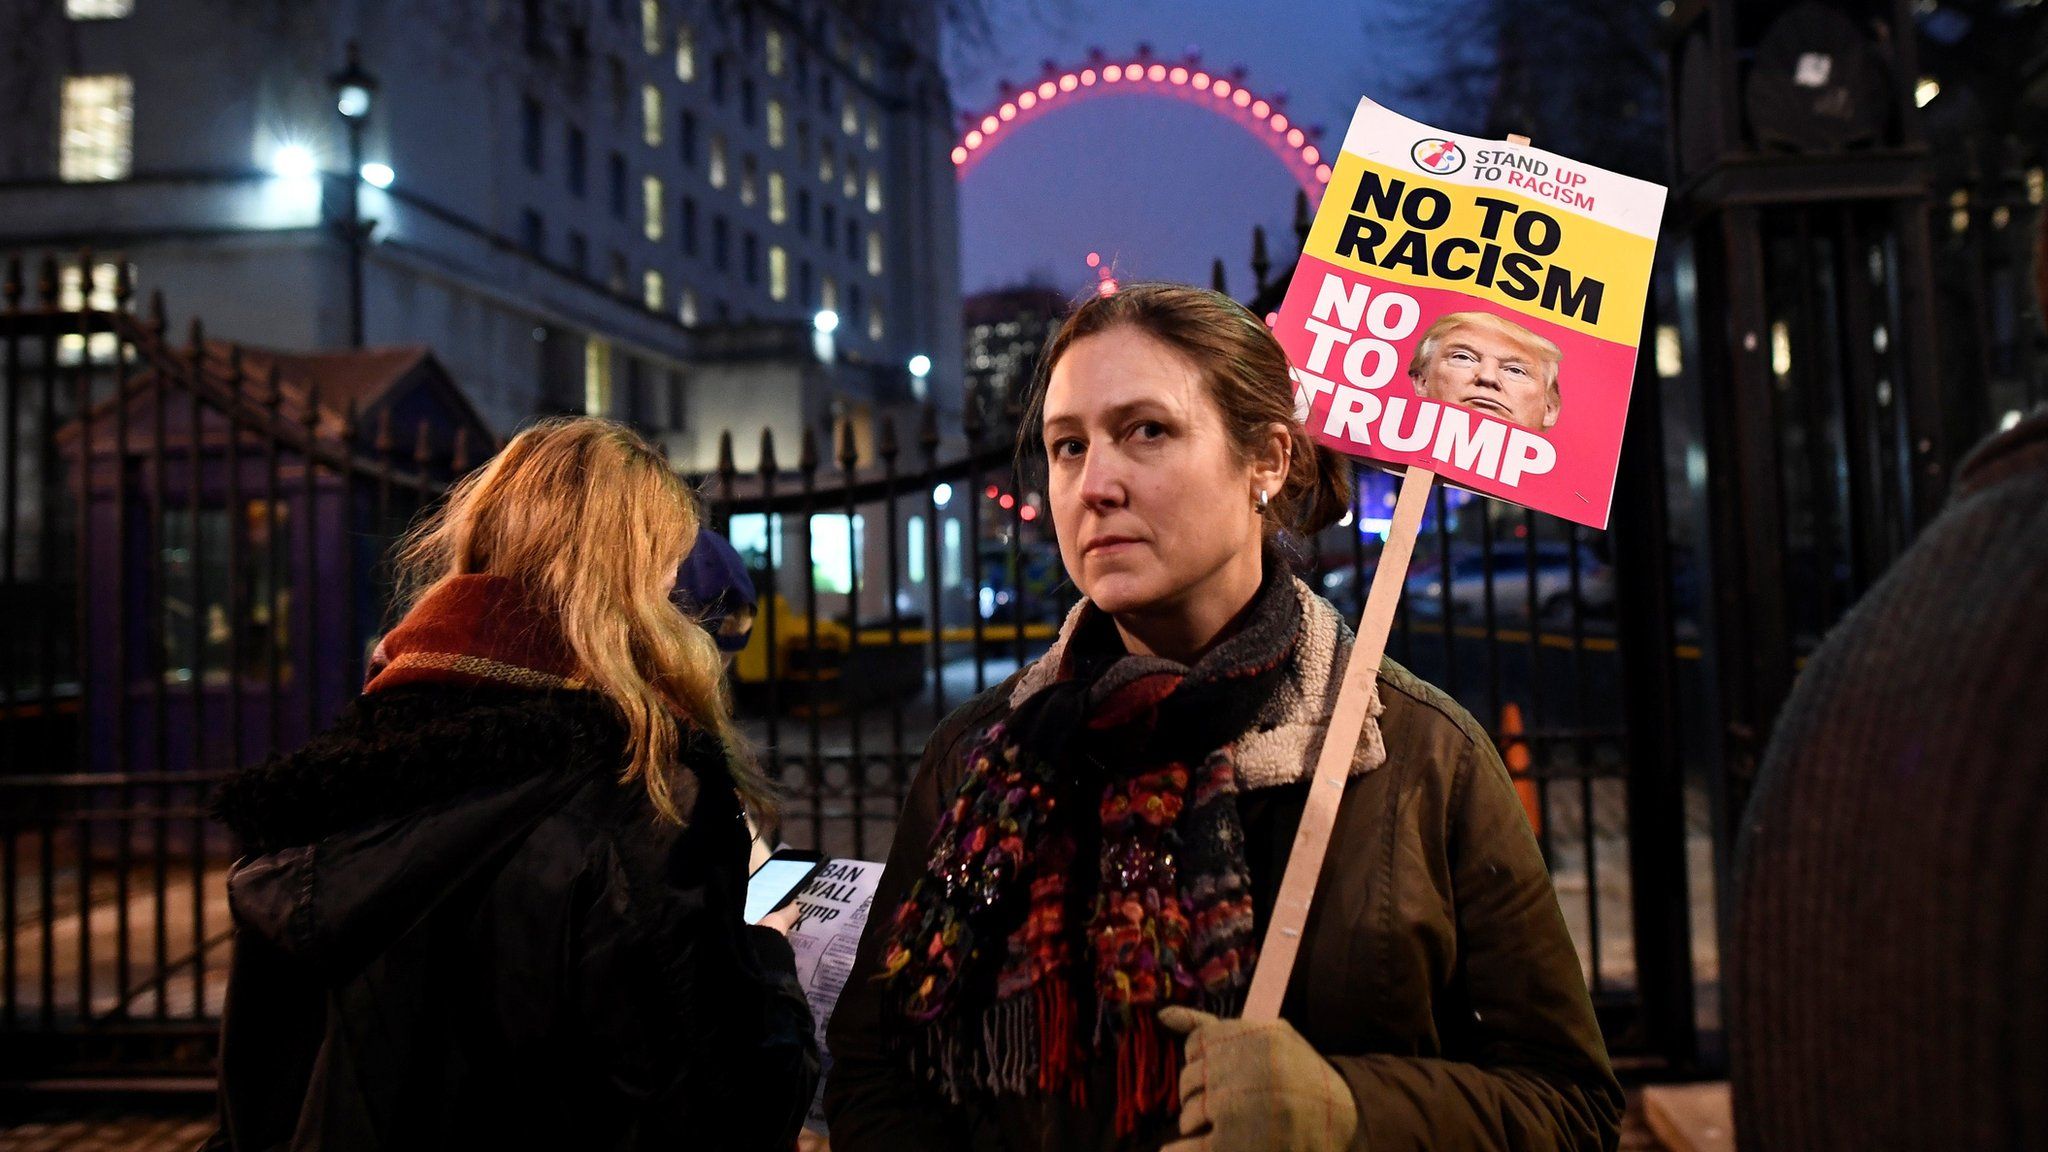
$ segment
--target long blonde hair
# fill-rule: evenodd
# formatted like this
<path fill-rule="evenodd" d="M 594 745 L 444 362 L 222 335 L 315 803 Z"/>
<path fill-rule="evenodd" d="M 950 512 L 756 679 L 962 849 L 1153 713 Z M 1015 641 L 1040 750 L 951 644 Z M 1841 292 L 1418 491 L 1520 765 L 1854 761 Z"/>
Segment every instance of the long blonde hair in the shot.
<path fill-rule="evenodd" d="M 583 682 L 609 699 L 622 714 L 628 731 L 623 782 L 640 782 L 660 816 L 679 823 L 687 819 L 674 789 L 681 717 L 716 738 L 728 753 L 732 774 L 744 802 L 760 816 L 773 815 L 773 791 L 754 766 L 733 726 L 720 655 L 712 638 L 671 603 L 664 588 L 697 536 L 700 518 L 694 495 L 647 442 L 621 423 L 591 418 L 556 418 L 530 425 L 481 468 L 457 484 L 439 508 L 406 535 L 398 553 L 402 606 L 408 609 L 445 580 L 470 573 L 507 577 L 554 611 Z"/>

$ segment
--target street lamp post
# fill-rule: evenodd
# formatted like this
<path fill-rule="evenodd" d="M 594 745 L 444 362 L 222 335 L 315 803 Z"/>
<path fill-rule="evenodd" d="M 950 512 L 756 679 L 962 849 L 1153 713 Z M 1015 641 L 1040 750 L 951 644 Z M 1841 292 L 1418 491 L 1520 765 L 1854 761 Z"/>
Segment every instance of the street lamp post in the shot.
<path fill-rule="evenodd" d="M 360 65 L 357 41 L 348 42 L 345 68 L 330 78 L 338 112 L 344 123 L 348 141 L 347 169 L 342 178 L 343 199 L 337 221 L 348 248 L 349 316 L 349 338 L 351 348 L 364 347 L 364 242 L 366 238 L 359 211 L 359 190 L 363 177 L 363 131 L 372 108 L 377 87 L 375 79 Z"/>

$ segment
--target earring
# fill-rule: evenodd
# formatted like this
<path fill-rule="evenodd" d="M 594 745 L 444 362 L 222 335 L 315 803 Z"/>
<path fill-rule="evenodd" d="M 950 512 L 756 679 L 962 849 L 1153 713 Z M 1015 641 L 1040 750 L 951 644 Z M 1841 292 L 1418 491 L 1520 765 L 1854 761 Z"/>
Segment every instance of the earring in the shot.
<path fill-rule="evenodd" d="M 1263 489 L 1258 491 L 1257 506 L 1262 513 L 1268 509 L 1269 503 L 1269 494 L 1267 490 Z"/>

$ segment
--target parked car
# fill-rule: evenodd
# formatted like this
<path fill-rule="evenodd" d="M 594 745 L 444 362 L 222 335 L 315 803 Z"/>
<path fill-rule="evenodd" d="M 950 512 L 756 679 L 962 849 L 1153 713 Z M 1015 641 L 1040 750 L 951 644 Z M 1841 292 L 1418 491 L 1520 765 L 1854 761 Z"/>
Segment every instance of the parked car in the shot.
<path fill-rule="evenodd" d="M 1440 618 L 1447 604 L 1454 619 L 1482 619 L 1485 615 L 1489 571 L 1496 619 L 1528 619 L 1531 556 L 1525 547 L 1506 542 L 1497 546 L 1490 556 L 1473 551 L 1453 554 L 1447 592 L 1443 576 L 1435 570 L 1410 574 L 1407 583 L 1408 610 L 1420 617 Z M 1534 550 L 1535 605 L 1538 622 L 1568 621 L 1573 608 L 1572 548 L 1565 543 L 1539 543 Z M 1577 607 L 1588 616 L 1610 614 L 1615 597 L 1612 569 L 1585 546 L 1577 547 L 1578 562 Z"/>

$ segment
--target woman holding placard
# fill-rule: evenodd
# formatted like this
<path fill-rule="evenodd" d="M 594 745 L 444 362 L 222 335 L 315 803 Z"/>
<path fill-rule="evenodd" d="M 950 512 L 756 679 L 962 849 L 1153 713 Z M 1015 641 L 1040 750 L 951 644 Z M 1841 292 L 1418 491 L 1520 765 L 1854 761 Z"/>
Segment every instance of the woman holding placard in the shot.
<path fill-rule="evenodd" d="M 1336 832 L 1278 1021 L 1232 1020 L 1244 1003 L 1352 639 L 1337 611 L 1288 573 L 1272 542 L 1281 530 L 1311 532 L 1334 521 L 1347 504 L 1342 466 L 1300 428 L 1282 349 L 1255 317 L 1222 295 L 1173 285 L 1133 285 L 1080 306 L 1052 341 L 1020 435 L 1020 460 L 1040 461 L 1064 563 L 1085 596 L 1047 655 L 952 714 L 932 738 L 906 806 L 851 980 L 831 1024 L 827 1112 L 835 1149 L 1201 1149 L 1606 1148 L 1615 1142 L 1622 1103 L 1547 871 L 1498 754 L 1473 719 L 1448 697 L 1387 660 L 1337 808 Z"/>

